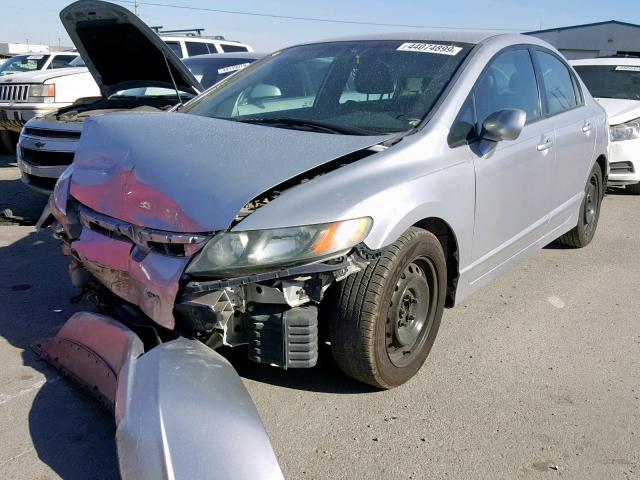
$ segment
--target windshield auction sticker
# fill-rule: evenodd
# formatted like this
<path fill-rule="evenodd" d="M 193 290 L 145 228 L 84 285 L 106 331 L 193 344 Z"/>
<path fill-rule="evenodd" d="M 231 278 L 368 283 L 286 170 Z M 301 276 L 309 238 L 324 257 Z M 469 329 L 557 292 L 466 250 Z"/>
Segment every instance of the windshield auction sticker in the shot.
<path fill-rule="evenodd" d="M 242 63 L 244 64 L 240 64 L 222 68 L 218 69 L 218 74 L 222 74 L 241 70 L 245 68 L 251 64 L 249 63 Z"/>
<path fill-rule="evenodd" d="M 434 44 L 420 43 L 405 43 L 398 47 L 396 51 L 416 52 L 438 54 L 454 56 L 458 54 L 462 49 L 461 47 L 452 46 L 448 45 Z"/>
<path fill-rule="evenodd" d="M 640 72 L 640 66 L 618 66 L 614 69 L 617 71 L 625 71 Z"/>

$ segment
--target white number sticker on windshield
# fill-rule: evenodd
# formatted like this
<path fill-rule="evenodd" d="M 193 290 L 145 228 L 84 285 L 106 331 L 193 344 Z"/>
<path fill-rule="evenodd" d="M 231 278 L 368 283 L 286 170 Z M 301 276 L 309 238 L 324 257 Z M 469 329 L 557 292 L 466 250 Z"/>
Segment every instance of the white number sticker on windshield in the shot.
<path fill-rule="evenodd" d="M 396 49 L 399 51 L 416 52 L 438 54 L 454 56 L 458 54 L 463 48 L 454 46 L 438 44 L 416 43 L 405 43 Z"/>
<path fill-rule="evenodd" d="M 249 63 L 243 63 L 245 64 L 240 64 L 232 66 L 222 68 L 218 69 L 218 74 L 222 74 L 236 71 L 241 70 L 245 68 L 251 64 Z"/>
<path fill-rule="evenodd" d="M 41 55 L 31 55 L 26 58 L 29 60 L 39 60 L 43 58 L 45 56 Z"/>
<path fill-rule="evenodd" d="M 640 66 L 618 66 L 614 69 L 617 71 L 627 71 L 640 72 Z"/>

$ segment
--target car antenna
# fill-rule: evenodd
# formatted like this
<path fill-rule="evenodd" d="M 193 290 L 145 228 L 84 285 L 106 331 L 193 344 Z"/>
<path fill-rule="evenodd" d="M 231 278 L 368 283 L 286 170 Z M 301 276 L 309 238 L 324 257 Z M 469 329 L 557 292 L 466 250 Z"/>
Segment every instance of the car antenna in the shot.
<path fill-rule="evenodd" d="M 180 106 L 183 104 L 181 96 L 178 88 L 173 75 L 169 64 L 165 54 L 163 53 L 163 57 L 169 73 L 172 82 L 177 95 L 179 101 L 178 106 Z"/>

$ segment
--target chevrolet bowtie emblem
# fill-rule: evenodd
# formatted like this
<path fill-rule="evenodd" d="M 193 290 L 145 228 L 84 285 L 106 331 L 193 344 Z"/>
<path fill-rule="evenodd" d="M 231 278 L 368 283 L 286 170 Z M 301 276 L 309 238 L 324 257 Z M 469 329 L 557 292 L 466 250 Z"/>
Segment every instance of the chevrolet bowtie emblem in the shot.
<path fill-rule="evenodd" d="M 43 148 L 46 144 L 43 142 L 37 141 L 39 142 L 35 142 L 34 145 L 35 147 L 41 149 L 39 148 Z"/>

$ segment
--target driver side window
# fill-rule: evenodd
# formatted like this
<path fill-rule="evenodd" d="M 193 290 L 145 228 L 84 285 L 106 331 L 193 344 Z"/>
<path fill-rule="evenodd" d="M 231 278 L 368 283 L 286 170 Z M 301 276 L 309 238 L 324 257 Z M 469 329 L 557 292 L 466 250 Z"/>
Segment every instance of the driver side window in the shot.
<path fill-rule="evenodd" d="M 474 89 L 476 106 L 476 115 L 477 121 L 476 130 L 479 134 L 483 124 L 489 115 L 504 109 L 516 109 L 523 110 L 526 114 L 526 124 L 539 119 L 541 115 L 539 104 L 539 93 L 534 69 L 530 54 L 526 48 L 521 50 L 510 50 L 503 53 L 494 58 L 478 80 Z"/>

